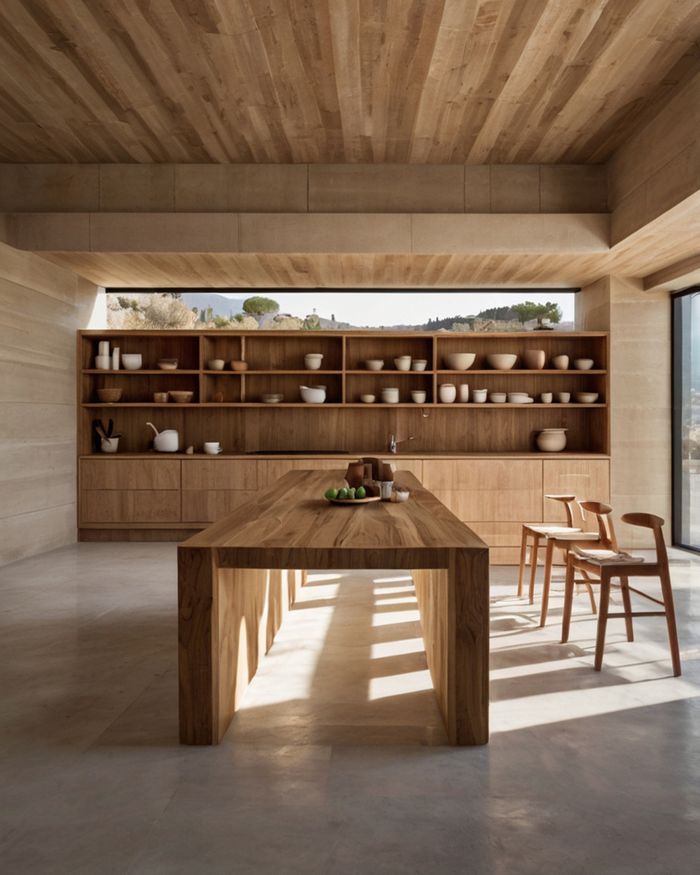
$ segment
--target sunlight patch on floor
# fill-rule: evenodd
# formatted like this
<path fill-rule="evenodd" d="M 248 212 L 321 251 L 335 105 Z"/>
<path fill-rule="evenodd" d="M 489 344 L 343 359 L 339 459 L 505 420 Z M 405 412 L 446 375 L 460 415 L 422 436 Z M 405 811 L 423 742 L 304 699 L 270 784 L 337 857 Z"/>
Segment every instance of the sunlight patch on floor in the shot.
<path fill-rule="evenodd" d="M 429 670 L 423 670 L 379 677 L 370 679 L 368 697 L 370 701 L 421 691 L 432 690 L 433 688 Z"/>
<path fill-rule="evenodd" d="M 371 644 L 370 659 L 378 659 L 414 653 L 423 652 L 424 648 L 422 638 L 416 636 L 416 638 L 396 640 L 397 641 L 377 642 Z"/>

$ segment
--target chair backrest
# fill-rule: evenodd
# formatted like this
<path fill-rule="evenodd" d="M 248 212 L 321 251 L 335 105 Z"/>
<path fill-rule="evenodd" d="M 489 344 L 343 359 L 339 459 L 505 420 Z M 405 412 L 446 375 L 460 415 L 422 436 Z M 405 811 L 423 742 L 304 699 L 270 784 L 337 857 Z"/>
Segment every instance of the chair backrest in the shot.
<path fill-rule="evenodd" d="M 668 557 L 663 532 L 664 519 L 653 514 L 645 513 L 626 513 L 621 518 L 622 522 L 630 525 L 652 529 L 654 537 L 657 560 L 657 564 L 668 566 Z"/>
<path fill-rule="evenodd" d="M 577 500 L 575 495 L 567 494 L 546 494 L 545 497 L 550 500 L 556 501 L 563 505 L 566 515 L 568 528 L 574 527 L 574 509 L 577 505 Z"/>
<path fill-rule="evenodd" d="M 613 508 L 608 505 L 601 502 L 591 501 L 581 501 L 580 505 L 583 511 L 592 514 L 596 517 L 601 545 L 605 549 L 610 549 L 618 552 L 618 546 L 612 519 Z"/>

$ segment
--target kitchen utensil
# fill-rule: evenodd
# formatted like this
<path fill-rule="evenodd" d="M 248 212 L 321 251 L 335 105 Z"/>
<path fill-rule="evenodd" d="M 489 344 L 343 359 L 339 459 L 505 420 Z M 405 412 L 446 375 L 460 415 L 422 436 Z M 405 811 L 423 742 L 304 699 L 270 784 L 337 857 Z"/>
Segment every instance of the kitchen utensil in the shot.
<path fill-rule="evenodd" d="M 414 371 L 425 371 L 427 367 L 427 360 L 421 359 L 413 359 L 411 363 L 411 369 Z"/>
<path fill-rule="evenodd" d="M 575 369 L 580 370 L 589 370 L 593 368 L 594 364 L 594 360 L 590 358 L 580 358 L 574 360 L 573 364 Z"/>
<path fill-rule="evenodd" d="M 305 403 L 313 403 L 317 404 L 322 403 L 326 400 L 326 391 L 322 388 L 315 387 L 299 386 L 302 399 Z"/>
<path fill-rule="evenodd" d="M 136 370 L 142 367 L 142 354 L 131 354 L 125 353 L 121 355 L 121 361 L 125 369 L 130 370 Z"/>
<path fill-rule="evenodd" d="M 503 392 L 489 392 L 489 401 L 493 403 L 505 403 L 507 398 L 507 394 Z"/>
<path fill-rule="evenodd" d="M 556 394 L 556 399 L 557 403 L 570 403 L 571 393 L 569 392 L 560 392 Z"/>
<path fill-rule="evenodd" d="M 194 395 L 194 391 L 185 391 L 177 390 L 175 391 L 170 391 L 169 395 L 172 401 L 179 404 L 191 403 Z"/>
<path fill-rule="evenodd" d="M 168 392 L 156 392 L 152 394 L 154 403 L 167 403 L 169 399 Z"/>
<path fill-rule="evenodd" d="M 488 393 L 486 388 L 482 388 L 480 389 L 474 389 L 472 392 L 472 399 L 474 403 L 482 403 L 486 402 Z"/>
<path fill-rule="evenodd" d="M 379 485 L 380 489 L 380 496 L 383 501 L 387 501 L 391 499 L 394 482 L 392 479 L 388 481 L 380 481 Z"/>
<path fill-rule="evenodd" d="M 599 393 L 593 392 L 575 392 L 574 395 L 574 399 L 576 403 L 589 404 L 595 403 L 599 397 Z"/>
<path fill-rule="evenodd" d="M 467 370 L 471 367 L 475 360 L 477 354 L 471 353 L 458 352 L 458 353 L 447 353 L 444 358 L 447 370 Z"/>
<path fill-rule="evenodd" d="M 414 403 L 421 404 L 425 403 L 427 396 L 427 392 L 423 390 L 412 390 L 411 393 L 411 398 Z"/>
<path fill-rule="evenodd" d="M 444 383 L 439 386 L 438 392 L 440 403 L 452 403 L 456 400 L 457 394 L 457 390 L 455 385 L 450 383 Z"/>
<path fill-rule="evenodd" d="M 207 368 L 210 370 L 217 370 L 219 371 L 224 369 L 225 365 L 225 361 L 222 359 L 212 359 L 207 362 Z"/>
<path fill-rule="evenodd" d="M 375 402 L 376 398 L 375 394 L 363 394 L 359 397 L 362 403 L 370 404 Z"/>
<path fill-rule="evenodd" d="M 467 403 L 469 400 L 469 384 L 459 384 L 457 388 L 457 399 L 459 403 Z"/>
<path fill-rule="evenodd" d="M 553 393 L 549 392 L 544 392 L 546 393 L 541 393 L 540 398 L 541 402 L 547 404 L 552 403 L 553 399 Z"/>
<path fill-rule="evenodd" d="M 121 359 L 120 352 L 120 347 L 115 347 L 112 353 L 112 359 L 111 366 L 113 370 L 120 370 L 120 363 Z"/>
<path fill-rule="evenodd" d="M 266 393 L 261 395 L 262 403 L 270 404 L 274 404 L 282 402 L 284 398 L 284 395 L 280 393 Z"/>
<path fill-rule="evenodd" d="M 219 441 L 215 442 L 205 442 L 203 446 L 204 452 L 209 455 L 218 455 L 223 451 Z"/>
<path fill-rule="evenodd" d="M 487 355 L 487 362 L 490 367 L 496 370 L 501 370 L 503 371 L 512 369 L 517 362 L 518 356 L 514 354 L 499 354 L 495 353 Z"/>
<path fill-rule="evenodd" d="M 404 355 L 393 359 L 394 363 L 397 370 L 406 371 L 410 370 L 412 358 L 408 355 Z"/>
<path fill-rule="evenodd" d="M 567 370 L 569 367 L 569 356 L 565 354 L 560 354 L 552 358 L 552 365 L 554 369 L 561 370 Z"/>
<path fill-rule="evenodd" d="M 159 359 L 157 362 L 157 367 L 162 370 L 176 370 L 178 366 L 178 359 Z"/>
<path fill-rule="evenodd" d="M 546 354 L 544 350 L 532 349 L 525 349 L 522 355 L 523 368 L 527 369 L 538 370 L 543 369 L 546 362 Z"/>
<path fill-rule="evenodd" d="M 384 403 L 399 403 L 399 389 L 396 387 L 390 387 L 381 389 L 381 401 Z"/>
<path fill-rule="evenodd" d="M 105 403 L 117 403 L 121 398 L 124 391 L 120 388 L 102 388 L 97 390 L 97 395 L 99 400 Z"/>
<path fill-rule="evenodd" d="M 109 355 L 105 356 L 97 356 L 95 359 L 95 368 L 101 370 L 109 370 L 111 367 L 112 358 Z"/>
<path fill-rule="evenodd" d="M 248 365 L 245 361 L 239 360 L 231 360 L 231 366 L 232 370 L 239 372 L 245 371 L 248 369 Z"/>
<path fill-rule="evenodd" d="M 305 368 L 309 370 L 317 370 L 321 368 L 323 358 L 323 354 L 317 353 L 309 353 L 304 356 L 304 360 Z"/>
<path fill-rule="evenodd" d="M 158 452 L 177 452 L 179 448 L 179 434 L 177 430 L 173 429 L 167 429 L 159 432 L 151 422 L 147 422 L 146 425 L 151 427 L 155 434 L 153 443 L 154 449 Z"/>
<path fill-rule="evenodd" d="M 365 361 L 365 367 L 369 370 L 377 371 L 381 370 L 384 366 L 384 361 L 380 359 L 371 359 Z"/>
<path fill-rule="evenodd" d="M 537 434 L 536 443 L 539 449 L 544 452 L 560 452 L 565 448 L 567 443 L 566 428 L 552 428 L 542 430 Z"/>

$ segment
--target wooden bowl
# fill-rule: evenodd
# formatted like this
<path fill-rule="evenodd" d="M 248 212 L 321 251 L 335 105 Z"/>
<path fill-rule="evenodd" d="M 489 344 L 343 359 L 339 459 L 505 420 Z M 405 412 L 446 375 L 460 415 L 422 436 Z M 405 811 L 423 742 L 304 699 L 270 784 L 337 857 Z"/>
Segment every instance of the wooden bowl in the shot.
<path fill-rule="evenodd" d="M 102 388 L 97 390 L 97 395 L 99 400 L 105 403 L 117 403 L 121 398 L 124 391 L 120 388 Z"/>
<path fill-rule="evenodd" d="M 248 369 L 248 365 L 245 361 L 239 360 L 231 360 L 231 366 L 232 370 L 239 372 L 245 371 Z"/>
<path fill-rule="evenodd" d="M 170 391 L 169 395 L 173 402 L 183 404 L 192 402 L 194 391 Z"/>
<path fill-rule="evenodd" d="M 162 370 L 176 370 L 178 366 L 178 359 L 159 359 L 157 363 L 158 368 Z"/>

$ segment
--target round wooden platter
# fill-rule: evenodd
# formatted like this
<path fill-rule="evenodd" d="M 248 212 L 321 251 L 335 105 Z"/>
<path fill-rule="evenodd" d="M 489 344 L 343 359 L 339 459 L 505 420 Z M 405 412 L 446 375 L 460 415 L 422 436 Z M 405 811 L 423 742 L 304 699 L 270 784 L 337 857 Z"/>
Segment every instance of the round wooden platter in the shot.
<path fill-rule="evenodd" d="M 380 496 L 369 496 L 361 499 L 324 499 L 330 503 L 338 505 L 361 505 L 382 500 Z"/>

